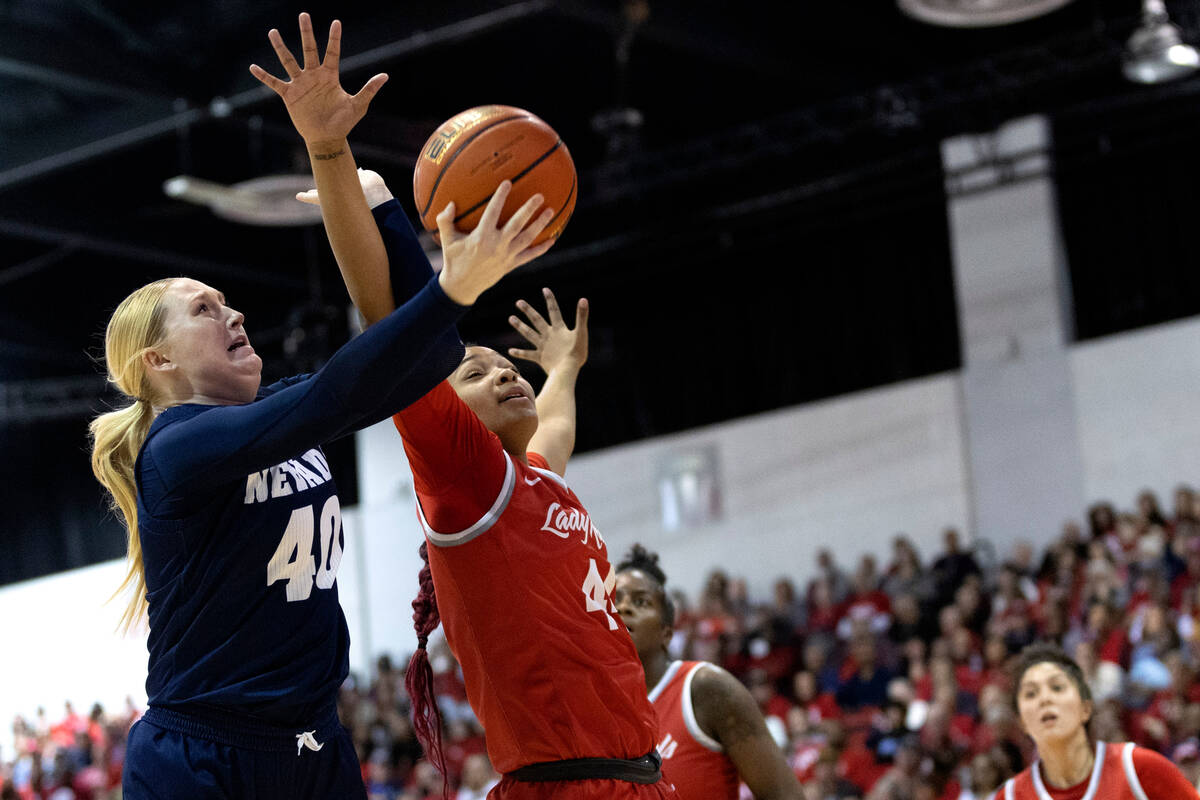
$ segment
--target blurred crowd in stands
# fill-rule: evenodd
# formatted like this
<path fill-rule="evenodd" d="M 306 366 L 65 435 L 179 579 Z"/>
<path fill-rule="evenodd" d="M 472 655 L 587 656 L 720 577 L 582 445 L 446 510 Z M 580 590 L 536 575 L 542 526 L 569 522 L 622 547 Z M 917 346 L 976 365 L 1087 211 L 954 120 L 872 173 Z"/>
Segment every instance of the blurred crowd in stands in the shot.
<path fill-rule="evenodd" d="M 1200 544 L 1200 493 L 1180 486 L 1165 510 L 1152 492 L 1142 492 L 1132 510 L 1118 511 L 1108 502 L 1091 507 L 1084 527 L 1072 521 L 1040 543 L 1021 542 L 1001 557 L 983 542 L 968 549 L 956 530 L 943 531 L 940 553 L 920 554 L 905 534 L 896 535 L 886 558 L 866 552 L 847 570 L 826 549 L 818 552 L 815 574 L 804 585 L 779 577 L 766 601 L 750 597 L 746 580 L 715 569 L 695 600 L 672 589 L 679 613 L 671 654 L 720 664 L 747 684 L 811 800 L 983 800 L 1032 760 L 1032 742 L 1022 734 L 1013 706 L 1008 661 L 1026 644 L 1040 640 L 1057 641 L 1081 664 L 1096 704 L 1089 730 L 1097 740 L 1136 742 L 1171 757 L 1193 784 L 1200 781 Z M 137 709 L 106 713 L 98 705 L 85 717 L 68 706 L 64 720 L 15 720 L 16 753 L 0 753 L 1 800 L 118 798 L 124 741 Z M 338 701 L 342 721 L 353 733 L 371 800 L 442 800 L 442 778 L 423 758 L 412 729 L 402 667 L 384 656 L 369 683 L 351 675 Z M 487 761 L 482 730 L 471 711 L 454 660 L 443 644 L 431 650 L 454 800 L 481 800 L 498 778 Z"/>

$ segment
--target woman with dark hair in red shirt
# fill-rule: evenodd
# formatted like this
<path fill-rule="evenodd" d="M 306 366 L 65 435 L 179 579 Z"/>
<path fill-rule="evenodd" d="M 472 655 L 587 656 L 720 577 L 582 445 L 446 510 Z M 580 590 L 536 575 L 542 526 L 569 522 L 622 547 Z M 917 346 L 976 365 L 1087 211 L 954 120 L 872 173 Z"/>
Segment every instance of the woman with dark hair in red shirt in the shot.
<path fill-rule="evenodd" d="M 1024 731 L 1034 740 L 1038 757 L 1029 767 L 1005 783 L 997 796 L 1006 800 L 1191 800 L 1200 796 L 1175 765 L 1155 751 L 1128 743 L 1093 742 L 1086 728 L 1094 710 L 1090 692 L 1079 666 L 1056 645 L 1036 644 L 1023 649 L 1016 671 L 1016 686 L 1013 698 Z"/>

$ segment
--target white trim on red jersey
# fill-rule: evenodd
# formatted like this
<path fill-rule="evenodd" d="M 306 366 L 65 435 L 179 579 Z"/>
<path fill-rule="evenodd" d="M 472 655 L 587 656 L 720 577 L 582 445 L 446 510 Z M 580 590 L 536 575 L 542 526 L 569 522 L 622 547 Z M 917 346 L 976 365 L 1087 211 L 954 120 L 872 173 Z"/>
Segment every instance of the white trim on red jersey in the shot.
<path fill-rule="evenodd" d="M 457 533 L 443 533 L 434 531 L 426 520 L 418 497 L 417 508 L 419 520 L 429 540 L 436 546 L 447 547 L 464 544 L 484 533 L 494 525 L 506 508 L 513 494 L 515 483 L 515 467 L 508 453 L 502 451 L 506 462 L 505 476 L 499 493 L 494 503 L 482 517 L 469 527 Z"/>
<path fill-rule="evenodd" d="M 696 719 L 691 692 L 692 682 L 696 674 L 700 669 L 708 667 L 717 668 L 708 662 L 695 663 L 684 677 L 681 692 L 681 709 L 686 729 L 696 742 L 709 751 L 717 753 L 724 753 L 724 747 L 704 731 Z M 683 662 L 678 660 L 671 663 L 656 685 L 648 694 L 648 698 L 653 705 L 665 689 L 673 680 L 683 666 Z"/>
<path fill-rule="evenodd" d="M 712 752 L 723 753 L 724 749 L 722 745 L 703 731 L 696 719 L 692 700 L 691 689 L 693 679 L 699 670 L 712 666 L 706 662 L 701 662 L 693 667 L 685 677 L 682 692 L 682 708 L 684 720 L 689 732 L 698 743 Z"/>
<path fill-rule="evenodd" d="M 682 666 L 682 662 L 677 660 L 672 662 L 662 676 L 655 686 L 648 694 L 648 700 L 653 704 L 659 696 L 671 682 L 675 675 Z"/>
<path fill-rule="evenodd" d="M 550 470 L 532 466 L 530 466 L 529 469 L 551 479 L 565 489 L 569 489 L 570 488 L 563 477 L 556 473 Z"/>
<path fill-rule="evenodd" d="M 1139 800 L 1149 800 L 1149 799 L 1139 781 L 1133 761 L 1133 754 L 1135 747 L 1134 742 L 1127 742 L 1122 749 L 1122 765 L 1131 790 Z"/>
<path fill-rule="evenodd" d="M 1124 773 L 1130 789 L 1138 800 L 1149 800 L 1138 778 L 1133 761 L 1135 743 L 1129 742 L 1122 745 L 1121 760 Z M 1089 784 L 1082 800 L 1094 800 L 1104 766 L 1106 743 L 1099 740 L 1096 744 L 1095 762 Z M 1040 760 L 1036 760 L 1030 769 L 1032 781 L 1039 800 L 1054 800 L 1044 785 L 1039 767 Z M 1007 800 L 1015 800 L 1015 776 L 1004 783 L 1004 795 Z"/>
<path fill-rule="evenodd" d="M 1093 769 L 1087 790 L 1081 800 L 1094 800 L 1103 768 L 1105 752 L 1105 742 L 1097 741 Z M 1039 800 L 1053 800 L 1042 780 L 1041 773 L 1038 767 L 1040 759 L 1035 761 L 1031 771 L 1031 775 Z"/>

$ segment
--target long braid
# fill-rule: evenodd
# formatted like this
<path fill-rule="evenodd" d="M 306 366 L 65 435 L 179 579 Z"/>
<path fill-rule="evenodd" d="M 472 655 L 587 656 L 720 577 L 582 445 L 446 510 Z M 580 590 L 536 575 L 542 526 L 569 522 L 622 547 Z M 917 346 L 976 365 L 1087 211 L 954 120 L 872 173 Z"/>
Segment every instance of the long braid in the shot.
<path fill-rule="evenodd" d="M 431 762 L 441 773 L 443 778 L 443 796 L 449 796 L 449 778 L 442 746 L 442 719 L 433 686 L 433 675 L 427 652 L 428 636 L 440 625 L 440 616 L 428 557 L 427 542 L 422 542 L 419 552 L 424 564 L 419 574 L 419 593 L 412 603 L 414 628 L 418 638 L 418 646 L 411 659 L 405 677 L 405 687 L 412 703 L 414 718 L 414 731 L 418 740 L 428 755 Z"/>

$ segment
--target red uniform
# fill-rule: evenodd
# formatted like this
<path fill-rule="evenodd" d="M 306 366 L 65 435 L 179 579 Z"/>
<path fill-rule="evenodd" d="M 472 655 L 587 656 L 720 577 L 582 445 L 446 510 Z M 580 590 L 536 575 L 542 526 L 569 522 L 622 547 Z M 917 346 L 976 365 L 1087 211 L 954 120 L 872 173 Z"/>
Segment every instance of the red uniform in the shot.
<path fill-rule="evenodd" d="M 657 714 L 660 741 L 657 748 L 663 759 L 662 770 L 665 778 L 673 785 L 681 800 L 736 800 L 739 796 L 739 773 L 719 743 L 705 733 L 697 723 L 692 702 L 692 681 L 699 670 L 713 666 L 704 661 L 674 661 L 648 696 Z"/>
<path fill-rule="evenodd" d="M 997 800 L 1195 800 L 1198 796 L 1196 788 L 1189 784 L 1177 767 L 1157 752 L 1139 747 L 1130 742 L 1111 744 L 1097 741 L 1095 764 L 1091 776 L 1085 781 L 1073 787 L 1059 789 L 1044 785 L 1038 761 L 1007 782 L 997 794 Z"/>
<path fill-rule="evenodd" d="M 590 757 L 637 759 L 655 747 L 655 714 L 644 693 L 644 674 L 635 649 L 610 597 L 615 580 L 604 541 L 577 497 L 537 454 L 529 454 L 529 467 L 512 457 L 446 382 L 394 417 L 412 468 L 420 518 L 430 545 L 429 559 L 446 639 L 461 665 L 469 701 L 485 729 L 489 758 L 502 774 L 530 764 Z M 667 784 L 643 785 L 614 780 L 526 783 L 506 778 L 488 796 L 492 798 L 578 797 L 671 797 Z"/>

